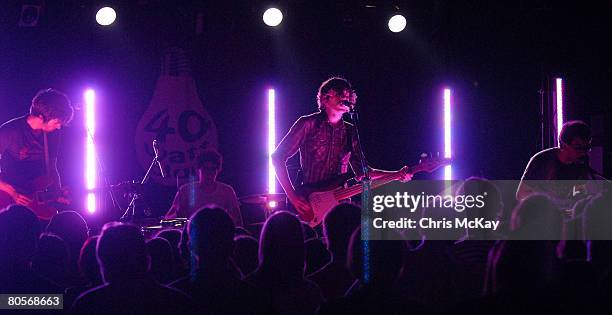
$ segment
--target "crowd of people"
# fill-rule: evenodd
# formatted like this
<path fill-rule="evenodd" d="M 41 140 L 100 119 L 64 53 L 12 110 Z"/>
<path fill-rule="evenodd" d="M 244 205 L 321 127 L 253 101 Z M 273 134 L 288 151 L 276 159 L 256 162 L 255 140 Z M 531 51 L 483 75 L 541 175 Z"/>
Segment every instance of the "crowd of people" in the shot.
<path fill-rule="evenodd" d="M 341 203 L 325 216 L 321 232 L 311 228 L 289 212 L 279 211 L 269 217 L 260 231 L 236 226 L 226 210 L 213 207 L 198 209 L 183 230 L 168 228 L 146 238 L 140 227 L 126 223 L 113 222 L 105 224 L 99 235 L 88 235 L 87 222 L 75 211 L 58 212 L 44 227 L 30 208 L 14 204 L 0 211 L 0 294 L 64 294 L 64 310 L 77 314 L 116 313 L 178 314 L 199 313 L 221 314 L 248 313 L 267 314 L 398 313 L 495 312 L 507 313 L 531 309 L 536 304 L 550 312 L 591 311 L 610 306 L 612 290 L 612 251 L 607 240 L 612 238 L 607 212 L 612 202 L 610 194 L 601 194 L 582 204 L 585 241 L 553 241 L 563 239 L 564 227 L 562 214 L 546 195 L 534 194 L 521 201 L 512 211 L 508 240 L 488 241 L 471 240 L 469 236 L 453 241 L 434 241 L 423 238 L 419 241 L 361 241 L 361 208 L 351 203 Z M 538 230 L 540 241 L 518 241 L 520 235 Z M 542 230 L 541 218 L 556 223 Z"/>

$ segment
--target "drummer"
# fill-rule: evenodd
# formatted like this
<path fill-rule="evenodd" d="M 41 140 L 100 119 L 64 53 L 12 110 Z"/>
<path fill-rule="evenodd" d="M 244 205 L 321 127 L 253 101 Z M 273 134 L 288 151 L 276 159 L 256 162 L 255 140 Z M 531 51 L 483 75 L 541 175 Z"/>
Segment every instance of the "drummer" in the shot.
<path fill-rule="evenodd" d="M 171 207 L 164 217 L 168 219 L 180 217 L 188 218 L 199 209 L 205 206 L 211 205 L 215 205 L 225 209 L 232 219 L 236 226 L 243 226 L 243 222 L 237 197 L 234 190 L 230 185 L 217 181 L 217 177 L 221 171 L 222 167 L 222 157 L 217 151 L 203 151 L 196 159 L 196 166 L 198 170 L 199 180 L 183 185 L 178 189 Z"/>

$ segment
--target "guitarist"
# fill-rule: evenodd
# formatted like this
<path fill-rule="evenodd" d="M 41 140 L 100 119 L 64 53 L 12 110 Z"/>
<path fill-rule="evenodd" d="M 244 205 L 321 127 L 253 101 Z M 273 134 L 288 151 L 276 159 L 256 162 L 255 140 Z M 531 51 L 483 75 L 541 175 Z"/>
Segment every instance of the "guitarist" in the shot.
<path fill-rule="evenodd" d="M 349 82 L 345 79 L 340 77 L 331 77 L 322 83 L 317 94 L 317 101 L 319 111 L 299 118 L 284 137 L 272 155 L 272 162 L 276 170 L 278 179 L 288 198 L 303 219 L 312 217 L 312 209 L 305 197 L 298 194 L 290 181 L 286 164 L 287 160 L 299 151 L 303 177 L 302 184 L 314 184 L 329 181 L 348 173 L 349 165 L 359 180 L 363 177 L 360 160 L 360 151 L 354 126 L 341 118 L 346 113 L 351 109 L 346 105 L 354 105 L 357 97 Z M 370 177 L 375 179 L 393 172 L 375 169 L 368 166 Z M 408 181 L 413 177 L 407 171 L 401 180 Z M 405 167 L 399 171 L 405 171 L 409 168 Z"/>
<path fill-rule="evenodd" d="M 522 200 L 532 193 L 536 192 L 546 194 L 554 199 L 567 197 L 573 194 L 575 181 L 589 180 L 597 177 L 588 164 L 588 153 L 591 148 L 591 129 L 585 122 L 576 120 L 566 122 L 562 127 L 560 134 L 560 146 L 543 150 L 535 154 L 530 160 L 524 172 L 516 194 L 517 200 Z M 573 181 L 565 184 L 562 180 Z M 550 180 L 547 182 L 536 180 Z"/>
<path fill-rule="evenodd" d="M 56 165 L 59 141 L 59 135 L 56 131 L 67 124 L 72 120 L 74 112 L 69 99 L 65 94 L 57 90 L 49 88 L 39 91 L 32 100 L 29 114 L 21 117 L 15 118 L 6 122 L 0 126 L 0 193 L 6 193 L 18 204 L 28 206 L 32 204 L 32 193 L 41 188 L 35 187 L 33 182 L 43 177 L 48 176 L 47 182 L 53 187 L 59 188 L 60 180 Z"/>

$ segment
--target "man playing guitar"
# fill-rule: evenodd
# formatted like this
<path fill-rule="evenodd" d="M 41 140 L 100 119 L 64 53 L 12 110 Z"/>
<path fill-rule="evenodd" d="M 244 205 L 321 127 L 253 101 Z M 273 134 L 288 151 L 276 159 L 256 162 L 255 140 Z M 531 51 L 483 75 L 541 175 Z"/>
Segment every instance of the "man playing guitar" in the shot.
<path fill-rule="evenodd" d="M 564 124 L 559 135 L 560 141 L 560 146 L 543 150 L 535 154 L 530 160 L 524 172 L 516 194 L 517 200 L 522 200 L 532 193 L 536 192 L 545 194 L 554 199 L 565 198 L 572 195 L 577 187 L 573 187 L 576 181 L 594 179 L 594 173 L 590 167 L 588 161 L 588 152 L 590 151 L 592 138 L 590 128 L 584 121 L 569 121 Z M 564 179 L 568 184 L 564 185 Z"/>
<path fill-rule="evenodd" d="M 360 160 L 361 154 L 354 126 L 342 119 L 342 115 L 350 111 L 349 106 L 354 105 L 357 97 L 350 84 L 346 79 L 338 77 L 331 77 L 322 83 L 318 90 L 317 99 L 319 111 L 299 118 L 281 141 L 272 155 L 272 162 L 275 168 L 279 182 L 285 191 L 289 200 L 295 207 L 302 220 L 309 221 L 313 218 L 313 211 L 309 202 L 306 197 L 297 193 L 290 181 L 286 164 L 287 160 L 299 151 L 303 177 L 302 185 L 310 185 L 331 181 L 348 173 L 349 164 L 358 179 L 363 177 Z M 371 179 L 376 179 L 394 173 L 400 174 L 399 179 L 403 181 L 408 181 L 413 177 L 407 166 L 396 172 L 374 169 L 368 166 Z"/>
<path fill-rule="evenodd" d="M 33 98 L 28 115 L 9 120 L 0 126 L 0 208 L 11 202 L 31 207 L 41 219 L 50 219 L 54 212 L 42 209 L 40 213 L 36 208 L 38 201 L 34 194 L 40 190 L 60 187 L 60 180 L 56 165 L 59 142 L 59 134 L 55 131 L 66 125 L 72 120 L 74 112 L 69 99 L 65 94 L 54 89 L 45 89 L 38 92 Z"/>

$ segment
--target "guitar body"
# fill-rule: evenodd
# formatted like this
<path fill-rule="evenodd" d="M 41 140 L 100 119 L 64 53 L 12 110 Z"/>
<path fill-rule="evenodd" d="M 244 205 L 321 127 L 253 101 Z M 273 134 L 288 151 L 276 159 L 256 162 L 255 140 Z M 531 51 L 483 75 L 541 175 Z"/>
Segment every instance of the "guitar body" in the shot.
<path fill-rule="evenodd" d="M 308 200 L 310 204 L 313 211 L 313 217 L 310 219 L 308 224 L 312 227 L 315 227 L 322 223 L 324 216 L 335 206 L 339 204 L 339 202 L 335 196 L 334 191 L 325 191 L 321 192 L 314 192 L 308 196 Z"/>
<path fill-rule="evenodd" d="M 332 179 L 311 184 L 305 184 L 300 186 L 295 190 L 298 194 L 308 200 L 313 211 L 312 216 L 304 214 L 299 214 L 299 218 L 303 221 L 308 223 L 311 227 L 315 227 L 322 223 L 323 218 L 329 210 L 339 203 L 334 194 L 334 190 L 339 189 L 351 177 L 347 174 L 332 178 Z"/>
<path fill-rule="evenodd" d="M 49 221 L 58 212 L 57 208 L 53 206 L 54 200 L 63 195 L 63 191 L 48 191 L 48 189 L 51 185 L 52 181 L 46 176 L 42 176 L 34 180 L 31 185 L 37 193 L 31 194 L 23 194 L 32 200 L 32 203 L 28 206 L 37 216 L 41 220 Z M 7 193 L 0 190 L 0 209 L 1 209 L 15 203 L 15 200 Z"/>

